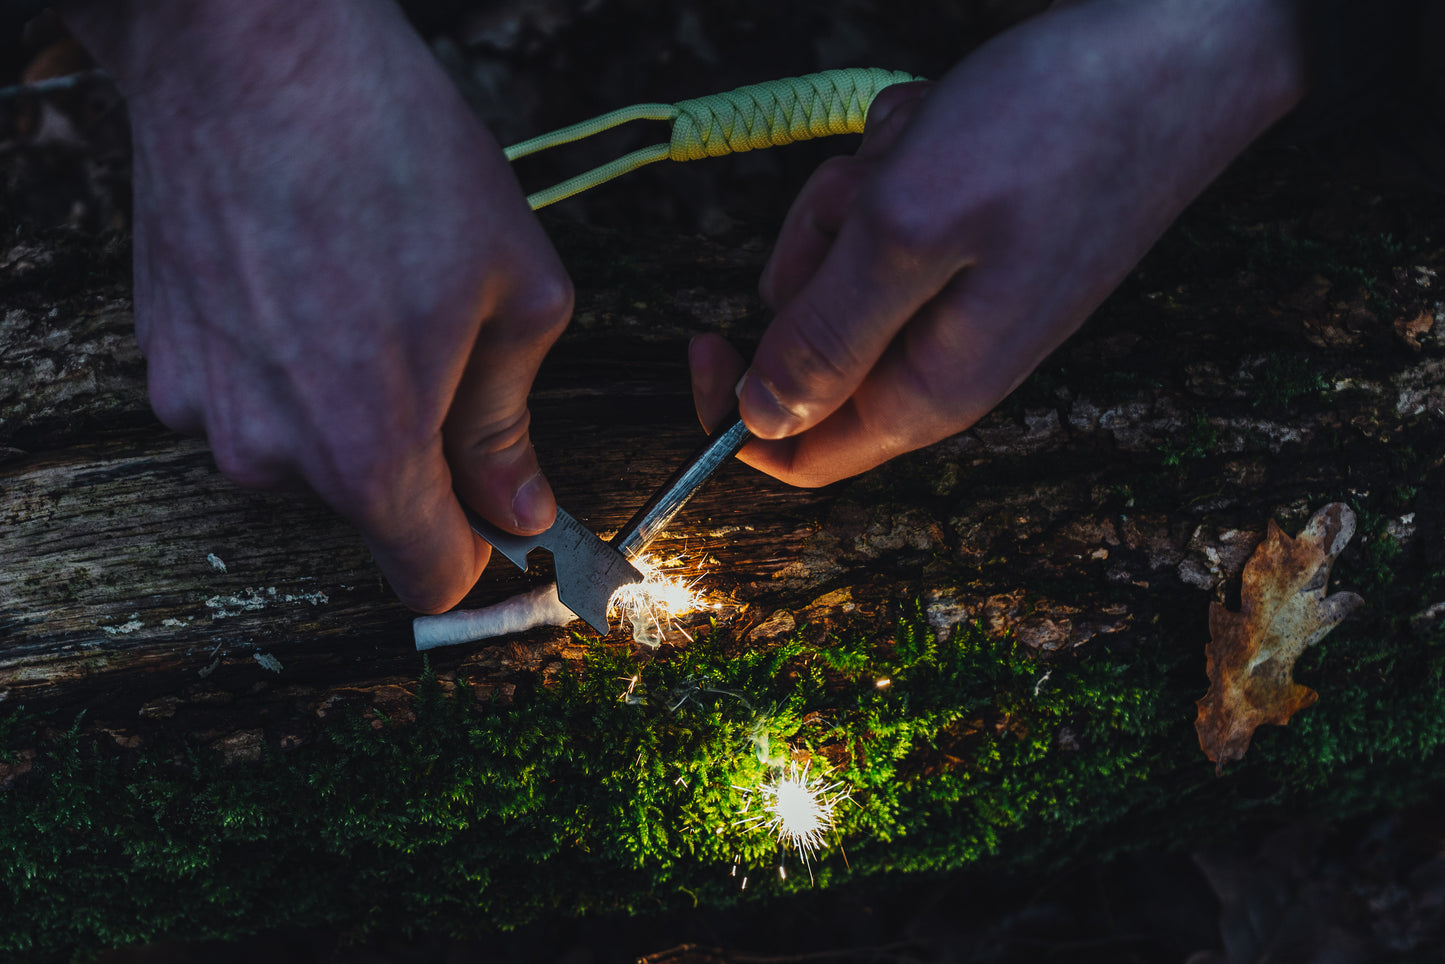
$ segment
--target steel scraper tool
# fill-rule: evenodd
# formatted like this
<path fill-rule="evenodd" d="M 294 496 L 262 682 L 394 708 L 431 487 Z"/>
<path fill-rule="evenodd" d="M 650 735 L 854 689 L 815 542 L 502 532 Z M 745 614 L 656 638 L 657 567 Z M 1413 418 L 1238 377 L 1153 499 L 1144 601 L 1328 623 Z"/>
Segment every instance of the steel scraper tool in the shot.
<path fill-rule="evenodd" d="M 547 548 L 553 557 L 559 600 L 600 634 L 608 633 L 607 612 L 609 600 L 619 587 L 643 581 L 643 576 L 630 561 L 640 555 L 707 479 L 752 437 L 736 413 L 664 483 L 608 544 L 559 506 L 555 523 L 546 531 L 529 537 L 505 533 L 464 506 L 471 528 L 517 566 L 526 571 L 529 553 L 537 547 Z"/>

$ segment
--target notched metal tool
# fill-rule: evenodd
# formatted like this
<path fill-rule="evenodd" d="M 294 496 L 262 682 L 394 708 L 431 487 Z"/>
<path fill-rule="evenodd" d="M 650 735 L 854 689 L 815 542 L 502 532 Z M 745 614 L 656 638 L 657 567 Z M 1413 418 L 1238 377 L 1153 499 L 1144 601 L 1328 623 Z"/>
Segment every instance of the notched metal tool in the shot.
<path fill-rule="evenodd" d="M 620 587 L 643 581 L 644 577 L 626 557 L 605 543 L 571 515 L 559 507 L 553 525 L 542 533 L 530 536 L 520 536 L 502 531 L 469 509 L 465 509 L 471 528 L 508 559 L 524 571 L 529 568 L 528 556 L 533 549 L 540 547 L 548 549 L 553 557 L 559 600 L 601 635 L 608 632 L 607 607 L 613 593 Z"/>
<path fill-rule="evenodd" d="M 644 576 L 629 560 L 637 558 L 660 533 L 707 479 L 752 437 L 736 413 L 656 491 L 608 545 L 559 506 L 556 520 L 548 530 L 534 536 L 519 536 L 504 532 L 464 506 L 471 528 L 518 567 L 527 571 L 529 552 L 539 547 L 548 549 L 553 557 L 559 600 L 600 634 L 608 633 L 607 610 L 609 601 L 619 587 L 644 581 Z"/>

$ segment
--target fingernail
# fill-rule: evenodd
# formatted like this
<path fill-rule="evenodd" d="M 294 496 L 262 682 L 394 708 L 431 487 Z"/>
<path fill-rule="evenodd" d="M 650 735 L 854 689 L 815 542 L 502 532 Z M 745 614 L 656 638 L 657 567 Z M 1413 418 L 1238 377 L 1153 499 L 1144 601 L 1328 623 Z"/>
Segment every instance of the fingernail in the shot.
<path fill-rule="evenodd" d="M 553 515 L 550 485 L 539 470 L 528 478 L 517 491 L 512 500 L 511 505 L 514 527 L 525 532 L 541 532 L 549 526 Z"/>
<path fill-rule="evenodd" d="M 802 425 L 802 419 L 784 405 L 767 379 L 748 370 L 734 388 L 740 402 L 740 409 L 753 433 L 764 439 L 782 438 L 796 432 Z"/>

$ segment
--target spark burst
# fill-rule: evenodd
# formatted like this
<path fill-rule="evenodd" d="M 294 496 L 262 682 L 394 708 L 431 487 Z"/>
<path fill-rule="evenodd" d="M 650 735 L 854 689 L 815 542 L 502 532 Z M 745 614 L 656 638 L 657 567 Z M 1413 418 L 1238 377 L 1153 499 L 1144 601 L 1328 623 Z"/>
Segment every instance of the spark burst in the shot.
<path fill-rule="evenodd" d="M 687 634 L 676 621 L 679 616 L 706 606 L 701 596 L 693 590 L 697 580 L 690 582 L 668 575 L 648 557 L 643 556 L 633 560 L 634 565 L 644 574 L 644 581 L 620 587 L 609 600 L 609 610 L 617 612 L 622 619 L 632 624 L 634 641 L 654 649 L 659 647 L 668 628 L 676 629 L 691 641 L 692 637 Z"/>
<path fill-rule="evenodd" d="M 810 762 L 799 769 L 796 762 L 791 762 L 785 770 L 779 766 L 759 788 L 734 787 L 747 795 L 756 797 L 761 812 L 745 816 L 735 823 L 748 829 L 761 827 L 773 834 L 783 848 L 794 848 L 812 877 L 810 861 L 825 843 L 825 834 L 835 828 L 835 812 L 838 805 L 850 799 L 849 791 L 843 784 L 827 780 L 825 774 L 809 779 Z"/>

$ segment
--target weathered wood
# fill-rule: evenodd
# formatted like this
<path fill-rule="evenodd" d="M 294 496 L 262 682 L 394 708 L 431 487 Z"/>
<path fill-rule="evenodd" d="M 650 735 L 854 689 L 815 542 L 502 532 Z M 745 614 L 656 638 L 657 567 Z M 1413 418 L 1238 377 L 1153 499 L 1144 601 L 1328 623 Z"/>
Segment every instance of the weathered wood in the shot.
<path fill-rule="evenodd" d="M 1004 405 L 967 434 L 820 492 L 792 490 L 739 465 L 724 471 L 685 512 L 658 550 L 704 562 L 719 619 L 756 646 L 796 629 L 874 631 L 918 599 L 940 632 L 962 619 L 982 619 L 1044 653 L 1071 651 L 1103 636 L 1134 645 L 1203 647 L 1205 605 L 1227 588 L 1271 516 L 1289 526 L 1327 499 L 1342 498 L 1382 519 L 1374 534 L 1438 557 L 1440 467 L 1445 456 L 1445 355 L 1436 279 L 1445 277 L 1442 252 L 1422 247 L 1429 213 L 1408 200 L 1383 208 L 1363 194 L 1338 197 L 1316 243 L 1268 186 L 1249 194 L 1222 187 L 1182 224 L 1082 333 Z M 149 417 L 123 282 L 114 276 L 125 251 L 30 240 L 0 260 L 6 309 L 0 328 L 0 520 L 0 696 L 38 709 L 82 709 L 123 730 L 139 717 L 195 714 L 224 701 L 235 729 L 276 703 L 308 718 L 345 692 L 394 705 L 418 672 L 407 612 L 388 595 L 357 536 L 311 496 L 243 491 L 217 474 L 202 443 L 173 436 Z M 761 240 L 654 239 L 552 224 L 579 287 L 577 320 L 547 362 L 533 395 L 534 436 L 561 502 L 602 533 L 614 529 L 700 439 L 686 383 L 685 341 L 698 330 L 722 331 L 746 344 L 766 322 L 752 289 L 766 253 Z M 581 652 L 568 631 L 543 631 L 433 656 L 447 675 L 464 668 L 490 692 L 531 671 L 554 672 Z M 496 562 L 467 603 L 485 605 L 545 578 Z M 1344 261 L 1361 230 L 1412 240 L 1393 262 L 1389 245 Z M 88 281 L 76 267 L 98 257 L 109 268 Z M 279 660 L 280 674 L 263 667 L 258 652 Z M 1323 246 L 1291 253 L 1291 238 Z M 1268 166 L 1247 183 L 1269 185 Z"/>

